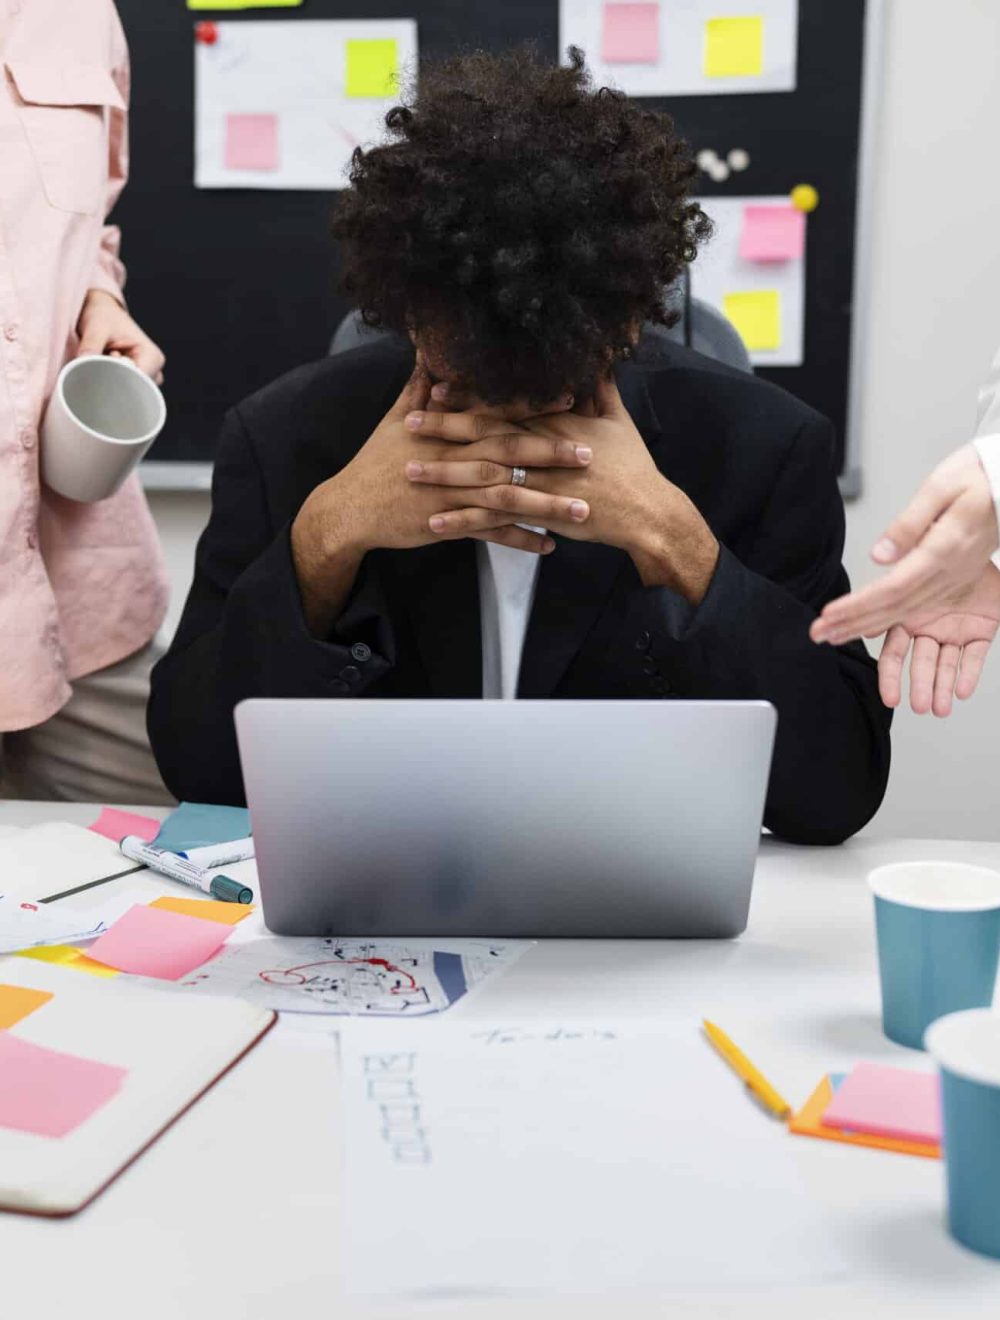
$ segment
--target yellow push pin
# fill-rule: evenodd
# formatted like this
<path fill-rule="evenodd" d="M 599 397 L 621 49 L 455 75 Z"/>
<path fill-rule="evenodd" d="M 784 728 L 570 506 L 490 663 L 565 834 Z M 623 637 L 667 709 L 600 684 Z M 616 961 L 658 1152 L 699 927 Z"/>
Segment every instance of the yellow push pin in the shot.
<path fill-rule="evenodd" d="M 792 190 L 790 196 L 791 203 L 797 209 L 806 213 L 814 211 L 819 203 L 819 194 L 815 187 L 809 184 L 798 184 Z"/>

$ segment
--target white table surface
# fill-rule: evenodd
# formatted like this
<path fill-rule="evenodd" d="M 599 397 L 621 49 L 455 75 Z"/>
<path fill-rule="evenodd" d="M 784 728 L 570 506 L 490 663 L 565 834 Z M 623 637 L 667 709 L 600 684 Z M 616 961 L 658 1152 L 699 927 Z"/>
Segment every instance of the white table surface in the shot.
<path fill-rule="evenodd" d="M 804 1317 L 1000 1317 L 1000 1266 L 956 1246 L 944 1229 L 943 1165 L 937 1162 L 793 1136 L 798 1164 L 846 1239 L 852 1276 L 833 1285 L 768 1290 L 740 1296 L 713 1292 L 711 1279 L 696 1293 L 619 1297 L 584 1295 L 523 1301 L 488 1299 L 376 1304 L 347 1300 L 339 1290 L 340 1223 L 338 1102 L 335 1058 L 320 1023 L 285 1019 L 84 1212 L 59 1222 L 0 1213 L 0 1315 L 35 1320 L 81 1316 L 112 1320 L 270 1320 L 307 1316 L 388 1320 L 402 1316 L 596 1320 L 627 1309 L 631 1317 Z M 1000 843 L 866 839 L 834 849 L 804 849 L 764 840 L 748 931 L 735 942 L 563 941 L 541 942 L 484 992 L 449 1012 L 482 1021 L 656 1015 L 718 1018 L 795 1104 L 802 1102 L 825 1072 L 846 1069 L 862 1058 L 926 1066 L 924 1056 L 893 1046 L 881 1035 L 871 902 L 863 880 L 870 867 L 892 860 L 939 857 L 1000 866 Z M 56 818 L 89 824 L 97 810 L 85 804 L 0 803 L 0 824 L 26 825 Z M 139 897 L 165 892 L 173 883 L 141 873 L 106 886 Z M 751 1103 L 734 1088 L 733 1103 Z"/>

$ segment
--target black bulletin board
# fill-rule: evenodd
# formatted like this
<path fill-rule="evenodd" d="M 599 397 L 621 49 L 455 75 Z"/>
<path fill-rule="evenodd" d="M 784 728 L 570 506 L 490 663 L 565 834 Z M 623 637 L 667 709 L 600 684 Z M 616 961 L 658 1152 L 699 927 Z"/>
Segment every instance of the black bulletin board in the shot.
<path fill-rule="evenodd" d="M 491 5 L 465 0 L 306 0 L 301 8 L 194 14 L 179 0 L 116 0 L 132 50 L 132 178 L 114 218 L 123 226 L 131 310 L 168 353 L 167 386 L 170 420 L 151 457 L 160 461 L 210 461 L 224 409 L 293 366 L 323 356 L 348 304 L 336 295 L 336 254 L 327 232 L 337 194 L 193 188 L 193 25 L 197 18 L 291 22 L 309 18 L 416 18 L 421 59 L 474 47 L 498 50 L 529 39 L 554 60 L 558 55 L 558 0 L 501 0 Z M 752 167 L 717 185 L 703 175 L 697 190 L 701 196 L 786 193 L 795 183 L 810 182 L 819 190 L 821 205 L 809 218 L 806 277 L 805 360 L 802 366 L 758 370 L 832 418 L 843 446 L 847 419 L 865 0 L 800 0 L 797 88 L 794 92 L 642 99 L 650 107 L 668 110 L 693 148 L 712 147 L 721 155 L 736 145 L 750 151 Z"/>

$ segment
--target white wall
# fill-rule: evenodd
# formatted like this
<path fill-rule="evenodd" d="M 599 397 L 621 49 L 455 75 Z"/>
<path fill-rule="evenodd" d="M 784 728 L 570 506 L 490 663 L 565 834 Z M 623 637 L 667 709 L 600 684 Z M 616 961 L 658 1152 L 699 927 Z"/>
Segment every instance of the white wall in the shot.
<path fill-rule="evenodd" d="M 970 433 L 978 383 L 1000 341 L 1000 79 L 995 74 L 1000 41 L 1000 0 L 886 0 L 880 103 L 875 136 L 871 275 L 866 322 L 860 328 L 866 348 L 859 431 L 864 495 L 848 507 L 848 566 L 855 581 L 871 577 L 866 551 L 929 466 Z M 899 713 L 894 734 L 894 768 L 887 802 L 871 829 L 900 835 L 1000 838 L 1000 652 L 991 659 L 979 696 L 945 722 Z M 159 494 L 151 498 L 176 583 L 170 623 L 175 624 L 190 577 L 194 540 L 208 515 L 208 496 Z"/>

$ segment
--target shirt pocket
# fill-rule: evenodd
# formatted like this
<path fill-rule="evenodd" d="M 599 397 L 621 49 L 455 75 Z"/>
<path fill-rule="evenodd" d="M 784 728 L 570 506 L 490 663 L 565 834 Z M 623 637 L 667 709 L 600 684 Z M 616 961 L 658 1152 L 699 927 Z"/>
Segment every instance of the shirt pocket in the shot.
<path fill-rule="evenodd" d="M 45 64 L 19 60 L 6 61 L 6 67 L 21 103 L 17 109 L 48 201 L 55 209 L 92 215 L 104 203 L 108 180 L 108 109 L 126 110 L 126 105 L 109 71 L 98 66 Z"/>

